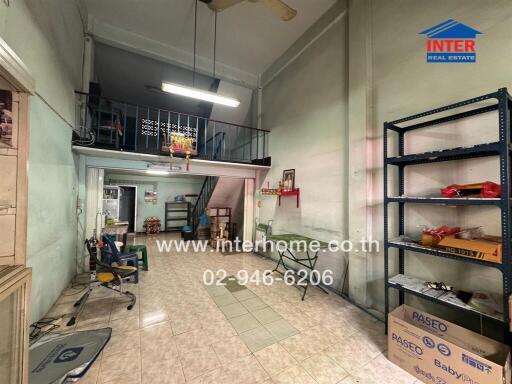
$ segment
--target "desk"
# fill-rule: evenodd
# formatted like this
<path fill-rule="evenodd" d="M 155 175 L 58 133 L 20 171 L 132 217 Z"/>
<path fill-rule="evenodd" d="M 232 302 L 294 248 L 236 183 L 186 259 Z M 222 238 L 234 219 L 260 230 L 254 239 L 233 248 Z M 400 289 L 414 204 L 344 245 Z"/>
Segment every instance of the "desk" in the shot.
<path fill-rule="evenodd" d="M 296 234 L 283 234 L 279 235 L 271 235 L 267 237 L 267 240 L 277 244 L 286 244 L 286 249 L 282 250 L 276 249 L 279 255 L 279 259 L 276 266 L 272 272 L 277 272 L 284 276 L 284 272 L 279 271 L 279 266 L 282 265 L 285 270 L 293 270 L 285 265 L 284 259 L 287 259 L 296 263 L 308 269 L 310 272 L 314 270 L 318 257 L 319 250 L 328 248 L 328 243 L 300 235 Z M 292 247 L 298 248 L 297 242 L 301 242 L 300 244 L 301 250 L 304 242 L 307 246 L 305 252 L 307 257 L 297 257 L 296 255 L 297 251 L 293 251 Z M 320 249 L 315 252 L 309 250 L 309 246 L 313 241 L 318 242 L 318 247 Z M 306 279 L 307 282 L 304 288 L 304 292 L 302 298 L 304 300 L 309 284 L 309 279 Z M 325 293 L 328 294 L 328 292 L 320 286 L 317 287 Z"/>
<path fill-rule="evenodd" d="M 128 223 L 122 222 L 117 224 L 107 225 L 101 230 L 101 236 L 105 235 L 118 236 L 122 236 L 123 246 L 123 250 L 120 250 L 122 253 L 127 244 Z"/>

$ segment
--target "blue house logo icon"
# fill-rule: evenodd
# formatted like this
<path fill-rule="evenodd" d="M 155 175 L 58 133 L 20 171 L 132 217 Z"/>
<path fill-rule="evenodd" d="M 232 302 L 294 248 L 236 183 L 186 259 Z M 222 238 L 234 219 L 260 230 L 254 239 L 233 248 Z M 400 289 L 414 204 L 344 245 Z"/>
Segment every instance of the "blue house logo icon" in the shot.
<path fill-rule="evenodd" d="M 81 353 L 83 349 L 83 347 L 76 347 L 74 348 L 69 348 L 64 350 L 55 358 L 54 363 L 64 363 L 72 361 L 76 359 Z"/>
<path fill-rule="evenodd" d="M 420 34 L 427 36 L 427 62 L 432 63 L 472 63 L 476 62 L 476 37 L 482 33 L 472 28 L 453 19 L 449 19 L 437 25 L 420 32 Z"/>

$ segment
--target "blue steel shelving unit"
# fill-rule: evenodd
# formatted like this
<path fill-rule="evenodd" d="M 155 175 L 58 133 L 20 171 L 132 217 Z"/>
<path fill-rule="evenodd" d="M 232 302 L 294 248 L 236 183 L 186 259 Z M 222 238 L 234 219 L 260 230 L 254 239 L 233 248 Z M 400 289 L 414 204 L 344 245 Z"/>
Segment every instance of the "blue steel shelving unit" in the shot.
<path fill-rule="evenodd" d="M 511 121 L 512 99 L 505 87 L 494 92 L 390 122 L 385 122 L 383 139 L 384 145 L 384 234 L 385 302 L 386 328 L 390 304 L 389 296 L 390 288 L 398 290 L 399 305 L 404 303 L 405 292 L 426 300 L 469 313 L 478 315 L 498 323 L 503 328 L 503 341 L 511 344 L 511 334 L 509 330 L 509 306 L 508 299 L 512 292 L 511 221 L 510 195 L 511 179 Z M 405 235 L 405 204 L 418 204 L 459 205 L 493 205 L 501 209 L 501 228 L 503 257 L 501 265 L 477 259 L 462 257 L 438 250 L 400 241 L 389 241 L 389 204 L 398 204 L 398 235 Z M 502 275 L 503 303 L 503 320 L 435 298 L 390 282 L 389 269 L 389 254 L 391 249 L 398 249 L 398 274 L 405 274 L 405 252 L 410 251 L 432 256 L 457 260 L 463 263 L 470 263 L 500 270 Z M 460 198 L 450 199 L 442 198 L 404 197 L 405 166 L 483 157 L 498 156 L 500 167 L 501 198 L 492 199 Z M 415 130 L 485 113 L 498 110 L 499 141 L 472 146 L 414 154 L 405 155 L 405 135 Z M 398 166 L 398 187 L 399 197 L 388 197 L 388 166 Z M 394 131 L 398 139 L 398 157 L 388 157 L 388 131 Z M 450 111 L 462 107 L 470 108 L 468 110 L 429 120 L 429 116 Z M 498 102 L 482 107 L 473 107 L 477 103 L 486 102 L 496 100 Z M 417 119 L 427 120 L 419 123 L 406 124 Z"/>

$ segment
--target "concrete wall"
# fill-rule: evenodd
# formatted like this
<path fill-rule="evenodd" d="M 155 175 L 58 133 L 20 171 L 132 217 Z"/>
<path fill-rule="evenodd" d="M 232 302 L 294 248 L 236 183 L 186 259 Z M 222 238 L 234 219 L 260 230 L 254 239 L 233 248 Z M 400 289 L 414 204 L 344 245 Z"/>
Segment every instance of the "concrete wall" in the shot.
<path fill-rule="evenodd" d="M 366 111 L 372 122 L 371 146 L 375 154 L 371 168 L 373 184 L 372 232 L 375 239 L 383 239 L 382 175 L 382 128 L 384 122 L 472 97 L 512 85 L 512 70 L 508 64 L 512 58 L 512 42 L 509 37 L 512 32 L 512 3 L 505 1 L 452 0 L 448 1 L 392 0 L 387 2 L 374 1 L 370 3 L 372 61 L 371 66 L 372 109 Z M 410 167 L 405 191 L 409 195 L 425 195 L 439 193 L 440 187 L 454 183 L 476 182 L 486 180 L 498 182 L 499 171 L 497 159 L 489 158 L 461 162 Z M 449 18 L 453 18 L 483 32 L 477 39 L 477 62 L 473 64 L 427 64 L 425 58 L 426 39 L 418 33 Z M 444 281 L 462 289 L 480 289 L 493 292 L 501 292 L 501 275 L 494 270 L 421 255 L 410 255 L 406 257 L 409 274 L 430 280 Z M 413 134 L 406 142 L 406 153 L 421 152 L 427 150 L 454 147 L 492 141 L 497 139 L 497 113 L 485 115 Z M 442 225 L 483 226 L 486 233 L 500 235 L 498 210 L 489 208 L 410 207 L 407 211 L 407 232 L 418 235 L 421 225 Z M 368 256 L 368 306 L 383 310 L 383 259 L 381 253 Z"/>
<path fill-rule="evenodd" d="M 71 125 L 74 120 L 74 89 L 78 89 L 81 70 L 82 35 L 82 21 L 77 4 L 81 2 L 58 0 L 52 0 L 44 3 L 33 0 L 21 1 L 11 1 L 9 7 L 0 1 L 0 35 L 26 64 L 36 81 L 36 94 L 30 100 L 29 201 L 28 232 L 28 265 L 33 267 L 33 285 L 31 322 L 43 316 L 75 274 L 76 265 L 77 215 L 76 211 L 77 179 L 74 160 L 71 151 Z M 67 54 L 66 59 L 61 58 L 63 53 Z"/>
<path fill-rule="evenodd" d="M 512 70 L 508 64 L 511 58 L 512 3 L 505 1 L 484 2 L 475 0 L 432 1 L 407 0 L 359 0 L 348 3 L 348 21 L 345 16 L 319 38 L 306 34 L 277 63 L 285 63 L 299 51 L 299 56 L 283 70 L 264 73 L 262 127 L 272 130 L 270 144 L 272 169 L 262 183 L 275 186 L 283 169 L 296 168 L 296 185 L 301 188 L 301 209 L 296 209 L 291 198 L 278 207 L 275 198 L 262 197 L 262 206 L 258 213 L 260 221 L 274 219 L 274 233 L 296 232 L 326 240 L 342 238 L 356 242 L 365 237 L 383 241 L 383 206 L 382 131 L 384 122 L 476 96 L 511 85 Z M 411 195 L 437 195 L 440 187 L 455 183 L 466 183 L 487 180 L 498 182 L 498 162 L 490 158 L 451 163 L 411 167 L 407 172 L 406 194 Z M 484 33 L 477 38 L 477 64 L 426 64 L 425 39 L 419 32 L 452 17 Z M 460 289 L 501 292 L 501 276 L 497 271 L 448 260 L 408 253 L 406 272 L 417 277 L 449 283 Z M 406 141 L 407 153 L 494 141 L 497 137 L 497 113 L 488 114 L 412 134 Z M 444 225 L 483 226 L 486 233 L 500 235 L 499 216 L 494 208 L 411 207 L 407 208 L 406 232 L 419 237 L 422 225 L 433 226 Z M 384 311 L 383 252 L 350 252 L 349 290 L 352 299 L 362 305 L 380 312 Z M 320 266 L 333 267 L 338 279 L 342 277 L 342 255 L 321 255 Z M 454 314 L 438 307 L 432 311 L 453 318 Z M 391 219 L 391 237 L 395 234 L 397 221 Z M 390 195 L 396 195 L 396 187 L 390 185 Z M 410 303 L 420 306 L 425 305 L 410 298 Z"/>
<path fill-rule="evenodd" d="M 133 185 L 137 186 L 137 214 L 136 231 L 140 232 L 144 231 L 143 225 L 145 217 L 155 216 L 160 218 L 162 226 L 162 232 L 165 228 L 165 202 L 169 201 L 173 202 L 176 195 L 195 194 L 199 194 L 204 178 L 197 176 L 189 176 L 155 177 L 108 173 L 105 175 L 105 185 Z M 156 204 L 144 201 L 144 194 L 146 190 L 158 192 L 158 199 Z"/>
<path fill-rule="evenodd" d="M 274 188 L 282 177 L 283 170 L 295 168 L 296 172 L 296 186 L 302 190 L 300 208 L 296 208 L 295 197 L 283 198 L 279 207 L 276 197 L 265 197 L 257 194 L 256 199 L 261 201 L 261 207 L 257 213 L 261 223 L 273 219 L 273 233 L 297 233 L 325 241 L 346 239 L 347 226 L 344 220 L 347 216 L 346 195 L 346 152 L 348 147 L 347 138 L 347 58 L 346 53 L 347 19 L 342 17 L 310 46 L 294 61 L 269 82 L 263 89 L 262 127 L 271 130 L 269 154 L 272 158 L 272 168 L 263 181 L 264 186 L 268 183 Z M 331 269 L 335 278 L 333 289 L 340 289 L 346 265 L 344 253 L 321 253 L 318 264 L 318 270 Z"/>

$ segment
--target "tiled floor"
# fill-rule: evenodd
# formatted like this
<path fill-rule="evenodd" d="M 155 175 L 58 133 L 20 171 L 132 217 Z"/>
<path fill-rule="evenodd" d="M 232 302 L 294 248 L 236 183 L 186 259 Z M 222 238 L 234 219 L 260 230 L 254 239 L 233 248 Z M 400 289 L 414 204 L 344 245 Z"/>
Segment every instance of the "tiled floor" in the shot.
<path fill-rule="evenodd" d="M 273 262 L 251 254 L 189 253 L 158 253 L 155 239 L 135 238 L 135 244 L 147 244 L 149 253 L 149 271 L 141 272 L 139 285 L 130 285 L 129 289 L 137 295 L 137 305 L 129 312 L 124 299 L 101 288 L 95 289 L 76 325 L 68 330 L 81 330 L 110 326 L 113 330 L 113 336 L 100 357 L 82 380 L 80 384 L 115 384 L 236 383 L 253 384 L 290 383 L 348 384 L 357 383 L 415 383 L 415 379 L 388 361 L 385 356 L 386 340 L 382 324 L 336 295 L 326 295 L 316 288 L 309 288 L 306 300 L 301 302 L 301 291 L 277 281 L 271 286 L 249 283 L 247 287 L 241 286 L 235 281 L 227 281 L 226 287 L 204 286 L 203 271 L 223 269 L 231 276 L 243 269 L 251 274 L 256 270 L 272 269 Z M 73 303 L 79 297 L 72 288 L 66 290 L 47 316 L 69 315 L 73 310 Z M 159 235 L 163 239 L 173 235 Z"/>

